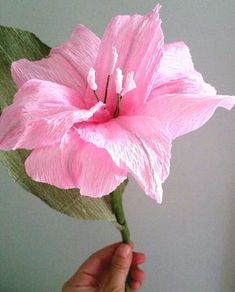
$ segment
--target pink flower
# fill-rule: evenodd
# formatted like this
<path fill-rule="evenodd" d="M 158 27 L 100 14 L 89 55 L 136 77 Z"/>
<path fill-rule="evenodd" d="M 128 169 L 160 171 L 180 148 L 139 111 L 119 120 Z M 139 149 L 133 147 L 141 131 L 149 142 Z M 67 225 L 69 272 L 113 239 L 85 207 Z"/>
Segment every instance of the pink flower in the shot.
<path fill-rule="evenodd" d="M 61 45 L 52 49 L 48 58 L 33 62 L 24 59 L 12 63 L 12 76 L 19 89 L 14 98 L 13 104 L 5 108 L 0 119 L 0 150 L 11 150 L 22 148 L 33 150 L 25 163 L 26 171 L 34 180 L 48 183 L 64 189 L 80 188 L 81 194 L 96 197 L 107 195 L 131 174 L 146 194 L 161 203 L 162 199 L 162 184 L 169 174 L 171 143 L 173 139 L 199 128 L 208 121 L 218 107 L 231 109 L 235 103 L 235 97 L 216 95 L 215 88 L 204 82 L 201 75 L 195 71 L 188 48 L 184 43 L 164 44 L 158 5 L 151 13 L 145 16 L 118 16 L 111 20 L 101 40 L 83 25 L 77 26 L 70 39 Z"/>

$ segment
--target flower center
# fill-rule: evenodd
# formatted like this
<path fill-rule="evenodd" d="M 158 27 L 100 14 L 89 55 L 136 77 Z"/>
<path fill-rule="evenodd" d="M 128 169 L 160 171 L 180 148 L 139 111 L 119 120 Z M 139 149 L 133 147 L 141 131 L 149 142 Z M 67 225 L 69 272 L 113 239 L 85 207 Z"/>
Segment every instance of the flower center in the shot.
<path fill-rule="evenodd" d="M 91 67 L 88 73 L 87 80 L 89 86 L 93 92 L 95 97 L 97 100 L 97 102 L 103 100 L 104 104 L 108 103 L 107 102 L 109 87 L 111 78 L 113 77 L 115 71 L 115 80 L 116 102 L 116 107 L 113 116 L 115 118 L 119 116 L 120 108 L 120 104 L 123 97 L 125 95 L 129 92 L 136 88 L 136 84 L 134 80 L 134 72 L 130 72 L 125 75 L 125 79 L 122 71 L 118 66 L 117 68 L 118 56 L 117 50 L 113 46 L 112 51 L 110 58 L 107 78 L 106 81 L 105 91 L 103 99 L 100 98 L 98 92 L 97 93 L 98 87 L 98 86 L 96 82 L 96 71 Z M 123 79 L 124 81 L 124 87 L 123 84 Z"/>

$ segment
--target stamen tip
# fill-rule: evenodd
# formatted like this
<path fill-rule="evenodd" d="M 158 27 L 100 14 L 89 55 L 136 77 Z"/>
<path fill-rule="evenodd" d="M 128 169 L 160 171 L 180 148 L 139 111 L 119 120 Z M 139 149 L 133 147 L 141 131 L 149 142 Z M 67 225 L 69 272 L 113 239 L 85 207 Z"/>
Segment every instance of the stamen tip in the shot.
<path fill-rule="evenodd" d="M 116 92 L 117 94 L 121 94 L 121 93 L 123 89 L 123 77 L 122 70 L 118 67 L 116 70 L 116 79 L 115 77 Z"/>
<path fill-rule="evenodd" d="M 116 47 L 113 46 L 112 49 L 112 54 L 110 62 L 110 66 L 109 70 L 108 74 L 109 72 L 109 75 L 112 75 L 115 69 L 118 59 L 118 55 Z"/>
<path fill-rule="evenodd" d="M 92 66 L 89 70 L 87 78 L 87 81 L 90 88 L 94 91 L 96 91 L 98 87 L 96 83 L 96 79 L 95 76 L 96 72 L 94 68 Z"/>

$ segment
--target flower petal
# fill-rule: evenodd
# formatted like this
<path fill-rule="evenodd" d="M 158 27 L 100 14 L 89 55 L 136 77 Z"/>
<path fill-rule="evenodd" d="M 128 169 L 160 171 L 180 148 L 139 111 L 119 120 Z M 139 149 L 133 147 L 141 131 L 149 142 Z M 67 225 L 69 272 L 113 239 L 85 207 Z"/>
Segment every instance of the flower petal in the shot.
<path fill-rule="evenodd" d="M 235 105 L 235 96 L 205 96 L 191 95 L 187 94 L 183 95 L 172 94 L 170 95 L 156 96 L 156 97 L 147 102 L 144 108 L 142 108 L 141 114 L 158 118 L 162 123 L 169 130 L 172 140 L 176 138 L 197 129 L 203 125 L 211 118 L 215 111 L 218 107 L 222 107 L 229 110 Z"/>
<path fill-rule="evenodd" d="M 155 86 L 153 93 L 149 98 L 150 99 L 156 95 L 183 93 L 196 94 L 216 95 L 216 91 L 214 87 L 204 82 L 202 75 L 195 70 L 190 53 L 189 48 L 182 42 L 168 44 L 164 46 L 164 51 L 157 74 Z"/>
<path fill-rule="evenodd" d="M 162 199 L 162 188 L 161 184 L 167 177 L 169 173 L 169 167 L 171 142 L 164 132 L 160 124 L 156 119 L 145 117 L 125 117 L 123 116 L 104 124 L 81 126 L 76 129 L 82 139 L 86 141 L 94 144 L 98 147 L 104 148 L 111 156 L 117 166 L 130 172 L 145 192 L 149 196 L 161 203 Z"/>
<path fill-rule="evenodd" d="M 63 141 L 63 144 L 58 144 L 37 149 L 35 149 L 27 159 L 25 164 L 28 175 L 32 177 L 34 180 L 51 184 L 64 189 L 75 188 L 79 188 L 81 195 L 85 195 L 93 197 L 99 197 L 107 195 L 117 188 L 117 186 L 125 180 L 127 176 L 127 172 L 117 167 L 108 153 L 104 149 L 98 148 L 95 145 L 82 141 L 76 133 L 70 132 Z"/>
<path fill-rule="evenodd" d="M 62 164 L 61 157 L 61 150 L 59 144 L 53 144 L 55 145 L 42 147 L 34 149 L 28 157 L 25 162 L 25 168 L 28 175 L 35 181 L 46 183 L 50 184 L 63 189 L 67 189 L 74 188 L 74 185 L 72 179 L 65 169 Z"/>
<path fill-rule="evenodd" d="M 89 69 L 93 66 L 97 53 L 100 42 L 100 39 L 86 27 L 80 25 L 76 27 L 69 40 L 57 47 L 52 49 L 48 57 L 39 61 L 31 61 L 24 59 L 14 62 L 11 69 L 13 78 L 18 87 L 22 86 L 27 81 L 31 79 L 38 79 L 52 81 L 78 90 L 81 96 L 84 95 L 87 84 L 86 80 Z"/>
<path fill-rule="evenodd" d="M 60 140 L 62 137 L 75 123 L 88 120 L 97 112 L 104 107 L 102 102 L 97 103 L 94 107 L 88 110 L 77 108 L 81 103 L 76 91 L 70 88 L 48 81 L 30 80 L 22 86 L 15 96 L 13 104 L 5 108 L 0 119 L 0 149 L 7 150 L 21 148 L 32 149 L 39 146 L 53 144 Z"/>
<path fill-rule="evenodd" d="M 104 97 L 107 77 L 109 73 L 110 62 L 111 62 L 110 58 L 113 46 L 117 49 L 118 59 L 116 67 L 122 69 L 124 74 L 134 71 L 134 79 L 137 85 L 138 93 L 138 100 L 137 97 L 137 90 L 134 90 L 124 97 L 126 98 L 122 101 L 124 109 L 130 112 L 135 104 L 141 103 L 149 93 L 154 81 L 155 73 L 160 61 L 163 44 L 163 34 L 160 27 L 161 23 L 159 16 L 159 6 L 157 6 L 151 13 L 145 16 L 135 15 L 131 17 L 129 16 L 118 16 L 114 17 L 107 27 L 101 42 L 95 65 L 96 72 L 98 72 L 97 76 L 98 92 L 99 96 Z M 110 82 L 107 104 L 112 111 L 115 107 L 116 103 L 115 80 L 115 76 L 112 76 Z"/>

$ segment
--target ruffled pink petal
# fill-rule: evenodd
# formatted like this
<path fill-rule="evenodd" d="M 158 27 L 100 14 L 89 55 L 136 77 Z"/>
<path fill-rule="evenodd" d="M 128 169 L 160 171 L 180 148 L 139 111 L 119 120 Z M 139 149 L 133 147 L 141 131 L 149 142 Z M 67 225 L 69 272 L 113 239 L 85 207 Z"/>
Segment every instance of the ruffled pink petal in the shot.
<path fill-rule="evenodd" d="M 229 110 L 235 105 L 235 96 L 205 96 L 191 95 L 187 94 L 183 95 L 172 94 L 170 95 L 157 96 L 146 103 L 140 114 L 143 114 L 147 116 L 155 117 L 161 121 L 164 127 L 168 129 L 173 140 L 174 139 L 188 133 L 192 131 L 197 129 L 203 125 L 211 118 L 215 111 L 218 107 L 222 107 Z"/>
<path fill-rule="evenodd" d="M 48 57 L 39 61 L 31 61 L 24 59 L 14 62 L 11 69 L 13 78 L 18 87 L 22 86 L 27 81 L 31 79 L 38 79 L 51 81 L 70 87 L 79 91 L 81 97 L 84 93 L 87 85 L 86 79 L 89 70 L 94 64 L 100 42 L 100 39 L 86 27 L 80 25 L 76 27 L 69 40 L 57 47 L 52 49 Z"/>
<path fill-rule="evenodd" d="M 156 82 L 152 93 L 149 98 L 149 99 L 153 98 L 157 95 L 171 94 L 175 94 L 179 93 L 184 94 L 197 94 L 212 95 L 216 95 L 216 91 L 214 87 L 204 82 L 202 75 L 195 70 L 190 53 L 189 48 L 182 42 L 168 44 L 164 46 L 164 51 L 157 74 Z"/>
<path fill-rule="evenodd" d="M 131 17 L 129 16 L 118 16 L 112 19 L 106 29 L 100 45 L 95 66 L 97 73 L 98 95 L 104 97 L 106 82 L 109 71 L 111 59 L 110 58 L 113 47 L 116 47 L 118 55 L 118 60 L 116 66 L 122 69 L 124 74 L 134 71 L 134 79 L 137 85 L 137 89 L 126 95 L 122 102 L 123 106 L 129 113 L 133 108 L 141 103 L 149 93 L 155 79 L 155 73 L 158 67 L 162 53 L 163 41 L 163 34 L 160 27 L 161 23 L 159 16 L 159 6 L 157 6 L 151 13 L 145 16 L 135 15 Z M 112 111 L 116 105 L 115 76 L 112 76 L 110 82 L 108 100 L 108 106 Z"/>
<path fill-rule="evenodd" d="M 66 136 L 62 144 L 58 144 L 33 150 L 31 154 L 27 159 L 25 165 L 27 173 L 34 180 L 54 185 L 60 188 L 66 189 L 75 188 L 79 188 L 81 195 L 85 195 L 93 197 L 99 197 L 107 195 L 117 188 L 118 185 L 125 180 L 127 176 L 127 172 L 121 169 L 115 165 L 110 156 L 104 149 L 98 148 L 94 145 L 83 141 L 79 138 L 77 134 L 72 132 Z"/>
<path fill-rule="evenodd" d="M 136 117 L 120 117 L 105 124 L 81 126 L 76 129 L 82 139 L 86 141 L 94 144 L 98 147 L 105 149 L 111 156 L 117 166 L 130 172 L 147 195 L 161 203 L 162 201 L 162 188 L 161 184 L 167 177 L 169 173 L 170 156 L 171 142 L 164 132 L 162 127 L 156 119 L 152 118 L 134 116 Z"/>
<path fill-rule="evenodd" d="M 101 110 L 104 106 L 102 102 L 97 103 L 94 107 L 88 110 L 77 108 L 80 104 L 79 97 L 76 91 L 70 88 L 48 81 L 30 80 L 22 86 L 15 96 L 13 104 L 5 108 L 0 119 L 0 149 L 7 150 L 21 148 L 32 149 L 40 146 L 52 144 L 58 142 L 67 131 L 76 123 L 88 120 L 97 112 Z"/>
<path fill-rule="evenodd" d="M 46 183 L 50 184 L 63 189 L 69 189 L 74 188 L 74 184 L 70 175 L 65 168 L 62 163 L 61 158 L 61 153 L 60 144 L 53 144 L 55 145 L 37 148 L 33 150 L 25 162 L 25 169 L 28 175 L 35 181 Z"/>

